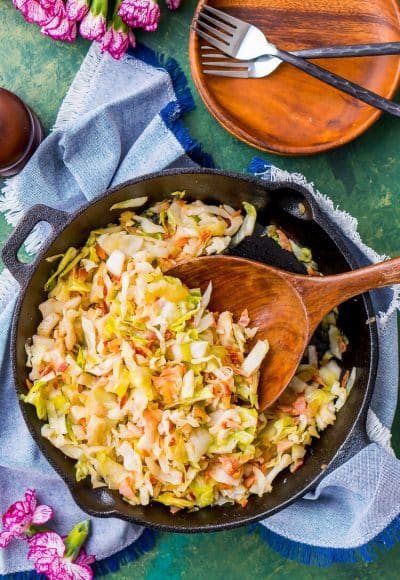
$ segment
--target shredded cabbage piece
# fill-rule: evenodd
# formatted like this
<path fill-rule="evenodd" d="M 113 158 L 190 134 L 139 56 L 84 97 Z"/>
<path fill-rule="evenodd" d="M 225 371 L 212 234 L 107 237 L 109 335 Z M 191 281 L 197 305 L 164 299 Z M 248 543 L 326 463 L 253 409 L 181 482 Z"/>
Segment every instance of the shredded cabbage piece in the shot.
<path fill-rule="evenodd" d="M 343 373 L 340 358 L 348 342 L 336 325 L 337 311 L 331 313 L 323 320 L 330 346 L 320 357 L 314 346 L 281 398 L 263 414 L 258 411 L 257 391 L 260 365 L 268 362 L 268 340 L 259 340 L 246 310 L 237 321 L 230 312 L 213 312 L 208 308 L 212 294 L 211 283 L 204 293 L 187 287 L 179 279 L 169 276 L 166 270 L 181 261 L 222 251 L 253 233 L 257 212 L 251 204 L 244 203 L 245 214 L 226 205 L 217 206 L 183 200 L 184 192 L 176 192 L 138 214 L 131 210 L 147 202 L 145 197 L 116 204 L 110 209 L 122 209 L 118 223 L 93 231 L 82 249 L 69 248 L 63 255 L 46 285 L 48 299 L 39 306 L 43 319 L 26 348 L 29 379 L 23 401 L 34 406 L 39 419 L 43 420 L 42 435 L 75 462 L 77 482 L 89 476 L 93 487 L 109 486 L 132 505 L 146 505 L 155 500 L 175 511 L 235 502 L 245 506 L 251 494 L 261 495 L 271 491 L 274 479 L 287 467 L 294 473 L 303 463 L 307 445 L 332 423 L 346 400 L 355 379 L 355 371 Z M 287 247 L 314 268 L 311 252 L 294 244 Z"/>
<path fill-rule="evenodd" d="M 119 202 L 119 203 L 114 204 L 110 207 L 110 211 L 117 209 L 137 208 L 142 206 L 148 201 L 148 197 L 147 196 L 143 196 L 141 197 L 133 198 Z"/>

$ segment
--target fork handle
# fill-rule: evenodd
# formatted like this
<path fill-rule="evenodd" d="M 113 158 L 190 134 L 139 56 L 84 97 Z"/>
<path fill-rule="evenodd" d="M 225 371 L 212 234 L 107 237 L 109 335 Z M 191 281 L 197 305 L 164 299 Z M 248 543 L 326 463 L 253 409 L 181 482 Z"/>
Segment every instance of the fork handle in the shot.
<path fill-rule="evenodd" d="M 275 56 L 316 78 L 366 103 L 400 118 L 400 106 L 392 101 L 380 96 L 365 88 L 325 69 L 292 54 L 277 48 L 275 50 L 268 53 L 271 56 Z"/>
<path fill-rule="evenodd" d="M 358 44 L 350 45 L 339 45 L 317 48 L 304 49 L 296 51 L 290 51 L 294 54 L 303 58 L 325 58 L 348 57 L 377 56 L 381 55 L 400 54 L 400 42 L 389 42 L 385 43 Z"/>

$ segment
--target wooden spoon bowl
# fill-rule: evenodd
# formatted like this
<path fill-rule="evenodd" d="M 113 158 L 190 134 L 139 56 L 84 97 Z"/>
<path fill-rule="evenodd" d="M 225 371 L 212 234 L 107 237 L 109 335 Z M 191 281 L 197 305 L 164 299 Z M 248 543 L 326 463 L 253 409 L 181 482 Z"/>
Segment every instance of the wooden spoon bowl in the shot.
<path fill-rule="evenodd" d="M 269 340 L 270 349 L 260 369 L 259 396 L 259 407 L 262 412 L 277 399 L 289 383 L 295 372 L 311 337 L 323 317 L 334 307 L 350 298 L 370 289 L 389 285 L 400 281 L 400 257 L 343 274 L 313 277 L 294 274 L 240 257 L 218 255 L 198 258 L 175 266 L 168 273 L 179 278 L 190 288 L 199 287 L 203 292 L 211 280 L 213 287 L 212 295 L 209 307 L 213 311 L 231 311 L 236 319 L 247 308 L 252 326 L 258 327 L 256 338 Z"/>

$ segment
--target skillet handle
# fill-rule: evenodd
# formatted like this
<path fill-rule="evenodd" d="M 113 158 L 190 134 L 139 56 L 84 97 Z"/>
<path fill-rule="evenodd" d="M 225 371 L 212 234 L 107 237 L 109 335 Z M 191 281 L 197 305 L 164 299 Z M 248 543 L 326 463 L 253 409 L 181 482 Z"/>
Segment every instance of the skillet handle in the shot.
<path fill-rule="evenodd" d="M 18 223 L 15 229 L 6 242 L 2 250 L 2 260 L 13 276 L 22 287 L 28 282 L 34 269 L 34 264 L 26 264 L 21 262 L 18 258 L 17 253 L 24 242 L 35 226 L 40 222 L 47 222 L 51 227 L 53 232 L 58 231 L 63 227 L 69 218 L 69 214 L 42 204 L 38 204 L 33 206 L 29 209 Z"/>

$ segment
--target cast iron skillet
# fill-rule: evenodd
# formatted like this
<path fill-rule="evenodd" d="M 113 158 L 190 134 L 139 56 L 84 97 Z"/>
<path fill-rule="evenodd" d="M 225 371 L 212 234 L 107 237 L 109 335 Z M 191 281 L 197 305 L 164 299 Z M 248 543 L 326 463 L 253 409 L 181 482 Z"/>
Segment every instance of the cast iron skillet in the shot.
<path fill-rule="evenodd" d="M 310 246 L 323 274 L 338 273 L 358 266 L 347 245 L 344 237 L 321 212 L 310 194 L 300 186 L 285 182 L 268 184 L 251 176 L 208 170 L 169 170 L 130 181 L 105 193 L 72 215 L 43 205 L 33 206 L 21 221 L 3 249 L 3 260 L 20 284 L 21 290 L 14 316 L 12 332 L 11 353 L 16 391 L 18 395 L 26 392 L 25 381 L 27 374 L 24 344 L 33 335 L 40 321 L 38 306 L 45 298 L 43 287 L 52 267 L 43 258 L 64 252 L 71 245 L 78 246 L 85 242 L 90 231 L 106 225 L 113 219 L 109 209 L 112 204 L 131 197 L 148 195 L 150 204 L 177 190 L 186 190 L 189 198 L 198 198 L 208 202 L 224 202 L 239 208 L 243 200 L 251 201 L 258 208 L 259 222 L 255 234 L 235 249 L 234 253 L 302 273 L 302 268 L 290 253 L 283 251 L 272 240 L 258 235 L 263 231 L 262 224 L 273 222 L 283 227 L 286 232 L 300 243 Z M 116 517 L 147 526 L 175 532 L 199 532 L 223 530 L 257 521 L 282 509 L 314 487 L 324 474 L 326 467 L 340 455 L 351 453 L 351 435 L 356 426 L 364 433 L 365 413 L 375 381 L 378 352 L 377 332 L 374 324 L 365 324 L 373 314 L 369 296 L 365 295 L 345 303 L 341 308 L 340 325 L 349 337 L 350 347 L 343 362 L 346 368 L 357 367 L 357 377 L 348 401 L 339 413 L 335 424 L 327 429 L 309 451 L 304 464 L 295 474 L 283 473 L 275 480 L 273 492 L 262 497 L 252 497 L 245 509 L 236 505 L 206 508 L 190 513 L 183 510 L 172 516 L 168 508 L 157 503 L 144 507 L 133 507 L 122 500 L 118 493 L 102 488 L 93 490 L 89 480 L 75 482 L 73 461 L 65 456 L 40 435 L 41 421 L 37 419 L 33 406 L 21 404 L 22 414 L 33 437 L 49 462 L 66 482 L 76 503 L 89 514 L 100 517 Z M 17 252 L 34 225 L 41 221 L 47 221 L 53 229 L 32 266 L 18 262 Z"/>

